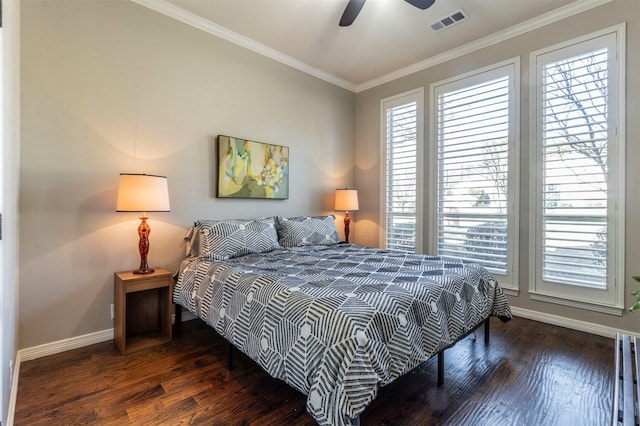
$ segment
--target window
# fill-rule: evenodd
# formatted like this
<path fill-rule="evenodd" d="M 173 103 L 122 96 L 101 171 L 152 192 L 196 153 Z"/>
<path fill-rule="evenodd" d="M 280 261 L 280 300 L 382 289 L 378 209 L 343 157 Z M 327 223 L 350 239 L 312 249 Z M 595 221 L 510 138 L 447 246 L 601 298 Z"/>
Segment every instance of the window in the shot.
<path fill-rule="evenodd" d="M 624 155 L 622 113 L 624 99 L 621 57 L 624 27 L 618 27 L 532 53 L 531 62 L 534 69 L 532 85 L 533 112 L 532 157 L 534 207 L 532 263 L 535 267 L 531 281 L 533 298 L 608 312 L 604 307 L 622 308 L 623 294 L 617 283 L 623 283 L 623 233 Z"/>
<path fill-rule="evenodd" d="M 421 167 L 422 149 L 422 122 L 424 93 L 423 88 L 397 96 L 382 100 L 383 146 L 382 158 L 385 165 L 383 171 L 384 193 L 381 198 L 384 204 L 381 210 L 384 216 L 381 222 L 385 224 L 384 242 L 385 248 L 413 252 L 421 252 L 421 198 L 418 190 L 422 177 Z"/>
<path fill-rule="evenodd" d="M 518 181 L 517 162 L 517 120 L 519 61 L 515 59 L 494 66 L 432 85 L 432 157 L 433 183 L 432 217 L 434 233 L 431 238 L 432 250 L 441 256 L 453 257 L 481 264 L 500 280 L 502 287 L 516 290 L 517 246 L 518 223 L 516 190 Z"/>

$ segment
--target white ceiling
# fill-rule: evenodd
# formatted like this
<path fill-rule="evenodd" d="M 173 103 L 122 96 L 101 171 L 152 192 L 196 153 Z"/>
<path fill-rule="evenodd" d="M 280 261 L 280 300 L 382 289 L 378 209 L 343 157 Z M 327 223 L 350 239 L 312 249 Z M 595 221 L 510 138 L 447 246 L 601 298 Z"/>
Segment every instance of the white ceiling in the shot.
<path fill-rule="evenodd" d="M 339 28 L 338 23 L 348 0 L 132 0 L 138 3 L 343 87 L 357 92 L 522 33 L 604 3 L 610 0 L 437 0 L 431 8 L 422 11 L 401 0 L 368 0 L 352 26 Z M 463 9 L 470 18 L 436 33 L 430 29 L 430 24 L 460 9 Z"/>

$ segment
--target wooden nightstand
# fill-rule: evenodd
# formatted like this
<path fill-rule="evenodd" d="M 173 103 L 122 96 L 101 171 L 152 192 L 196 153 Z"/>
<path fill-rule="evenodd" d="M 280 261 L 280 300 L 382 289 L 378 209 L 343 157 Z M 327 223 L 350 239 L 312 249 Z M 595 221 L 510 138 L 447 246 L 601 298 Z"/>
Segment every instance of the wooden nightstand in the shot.
<path fill-rule="evenodd" d="M 155 272 L 148 274 L 133 274 L 132 271 L 114 273 L 114 339 L 116 347 L 124 354 L 139 350 L 170 341 L 172 337 L 172 288 L 173 280 L 170 271 L 156 267 Z"/>

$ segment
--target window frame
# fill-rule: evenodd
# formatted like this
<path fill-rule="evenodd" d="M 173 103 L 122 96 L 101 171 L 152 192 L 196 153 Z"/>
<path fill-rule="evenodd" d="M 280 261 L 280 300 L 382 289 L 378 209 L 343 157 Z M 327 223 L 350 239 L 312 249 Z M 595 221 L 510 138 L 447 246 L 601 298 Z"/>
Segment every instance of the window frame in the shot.
<path fill-rule="evenodd" d="M 438 151 L 438 93 L 444 90 L 451 91 L 466 87 L 473 86 L 506 75 L 510 80 L 509 88 L 510 92 L 509 131 L 508 177 L 507 234 L 507 275 L 494 274 L 506 294 L 517 296 L 519 292 L 519 223 L 520 155 L 519 151 L 520 139 L 520 57 L 513 58 L 434 83 L 430 84 L 430 133 L 429 144 L 430 172 L 429 222 L 430 226 L 429 245 L 430 252 L 437 254 L 438 226 L 438 186 L 439 182 Z"/>
<path fill-rule="evenodd" d="M 424 87 L 415 89 L 382 99 L 380 103 L 380 148 L 381 168 L 380 183 L 380 223 L 382 231 L 380 235 L 379 246 L 386 248 L 387 223 L 387 188 L 386 184 L 387 172 L 387 109 L 416 101 L 416 220 L 415 253 L 423 253 L 423 235 L 424 211 L 423 207 L 424 175 Z"/>
<path fill-rule="evenodd" d="M 535 51 L 530 53 L 531 74 L 530 91 L 530 201 L 529 293 L 532 299 L 621 316 L 624 308 L 624 264 L 625 160 L 625 56 L 625 24 L 620 24 Z M 615 59 L 609 61 L 608 103 L 607 116 L 608 127 L 607 160 L 608 167 L 607 210 L 607 289 L 603 290 L 551 282 L 543 279 L 542 203 L 541 194 L 543 187 L 542 132 L 541 87 L 541 69 L 544 64 L 572 57 L 581 53 L 592 52 L 604 46 L 612 48 L 611 54 Z M 613 43 L 608 39 L 614 37 Z"/>

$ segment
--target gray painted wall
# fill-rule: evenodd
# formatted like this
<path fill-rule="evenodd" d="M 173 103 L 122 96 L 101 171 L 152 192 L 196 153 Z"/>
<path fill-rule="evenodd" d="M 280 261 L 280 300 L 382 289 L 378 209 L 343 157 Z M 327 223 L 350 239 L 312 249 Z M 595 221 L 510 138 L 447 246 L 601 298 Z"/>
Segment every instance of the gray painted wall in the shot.
<path fill-rule="evenodd" d="M 352 186 L 355 178 L 354 168 L 355 100 L 354 94 L 127 1 L 36 1 L 22 3 L 21 33 L 22 73 L 22 128 L 20 171 L 20 263 L 19 348 L 24 348 L 112 328 L 110 305 L 113 301 L 113 272 L 138 268 L 138 214 L 114 213 L 119 172 L 159 174 L 168 176 L 172 212 L 151 214 L 149 265 L 176 269 L 184 253 L 183 235 L 195 219 L 331 213 L 335 187 Z M 215 136 L 222 134 L 290 146 L 290 197 L 287 201 L 215 199 Z"/>
<path fill-rule="evenodd" d="M 640 133 L 640 81 L 635 77 L 640 66 L 640 52 L 636 46 L 640 36 L 640 0 L 616 0 L 602 6 L 492 46 L 358 94 L 356 98 L 356 183 L 360 196 L 360 208 L 357 225 L 358 233 L 357 244 L 378 246 L 381 230 L 379 215 L 381 184 L 380 159 L 380 103 L 382 99 L 420 87 L 425 87 L 425 106 L 426 112 L 425 135 L 429 135 L 429 108 L 428 101 L 430 84 L 518 56 L 521 58 L 521 128 L 520 141 L 521 145 L 520 232 L 520 292 L 518 297 L 509 297 L 513 306 L 535 311 L 626 330 L 640 332 L 640 316 L 625 313 L 622 317 L 591 312 L 559 305 L 533 301 L 529 297 L 528 231 L 529 191 L 528 163 L 529 143 L 529 53 L 542 48 L 627 21 L 627 83 L 627 122 L 626 239 L 626 295 L 639 287 L 630 277 L 640 273 L 638 254 L 640 250 L 640 224 L 636 219 L 640 214 L 640 198 L 637 191 L 640 186 L 640 170 L 637 166 L 637 160 L 640 156 L 640 145 L 637 140 Z M 429 175 L 427 171 L 424 198 L 429 201 Z M 428 241 L 430 230 L 425 226 L 424 241 Z M 627 306 L 632 305 L 631 297 L 627 296 Z M 425 165 L 429 165 L 425 149 Z"/>
<path fill-rule="evenodd" d="M 176 269 L 185 248 L 181 237 L 195 219 L 331 213 L 334 188 L 355 184 L 360 192 L 360 210 L 352 217 L 352 241 L 376 247 L 379 243 L 380 169 L 380 99 L 423 86 L 427 95 L 431 83 L 516 56 L 521 56 L 521 152 L 525 158 L 528 151 L 528 56 L 531 51 L 622 22 L 627 22 L 627 76 L 640 67 L 640 56 L 632 41 L 640 39 L 640 1 L 618 0 L 579 15 L 356 95 L 129 2 L 31 1 L 22 3 L 21 32 L 22 77 L 20 187 L 20 231 L 19 348 L 24 348 L 112 328 L 109 307 L 113 300 L 113 272 L 138 267 L 137 214 L 114 213 L 117 177 L 121 171 L 168 175 L 172 212 L 151 215 L 150 265 Z M 219 133 L 290 146 L 291 152 L 290 200 L 284 201 L 216 200 L 214 140 Z M 627 330 L 640 330 L 637 316 L 618 317 L 533 301 L 528 297 L 528 165 L 524 160 L 521 170 L 520 296 L 511 298 L 513 306 Z M 640 185 L 640 172 L 632 160 L 640 157 L 640 148 L 633 138 L 640 133 L 639 113 L 640 82 L 627 78 L 627 276 L 638 273 L 636 253 L 640 252 L 640 227 L 634 219 L 640 211 L 635 189 Z M 632 279 L 627 279 L 628 292 L 635 288 Z"/>

